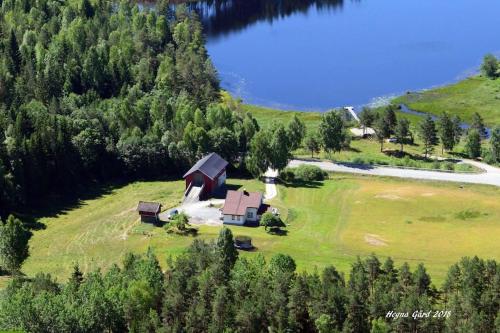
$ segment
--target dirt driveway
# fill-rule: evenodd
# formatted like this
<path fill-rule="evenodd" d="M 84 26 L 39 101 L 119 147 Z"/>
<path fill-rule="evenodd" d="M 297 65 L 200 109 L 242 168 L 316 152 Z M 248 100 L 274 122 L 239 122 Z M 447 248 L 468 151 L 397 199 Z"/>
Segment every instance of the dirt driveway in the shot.
<path fill-rule="evenodd" d="M 219 226 L 223 224 L 221 218 L 220 220 L 221 214 L 220 209 L 224 203 L 224 199 L 210 199 L 212 200 L 194 202 L 192 203 L 185 203 L 175 209 L 186 214 L 190 217 L 190 223 L 194 225 L 202 225 Z M 166 221 L 167 219 L 168 211 L 160 214 L 160 220 Z"/>

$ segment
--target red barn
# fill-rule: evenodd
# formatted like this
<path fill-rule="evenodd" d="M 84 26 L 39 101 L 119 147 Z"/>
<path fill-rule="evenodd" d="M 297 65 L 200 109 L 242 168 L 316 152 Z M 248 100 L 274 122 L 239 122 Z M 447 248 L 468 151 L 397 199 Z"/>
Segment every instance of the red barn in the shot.
<path fill-rule="evenodd" d="M 211 153 L 198 161 L 184 176 L 186 183 L 186 189 L 185 196 L 195 197 L 198 199 L 203 199 L 208 197 L 225 185 L 226 175 L 226 169 L 228 162 L 226 161 L 216 153 Z"/>

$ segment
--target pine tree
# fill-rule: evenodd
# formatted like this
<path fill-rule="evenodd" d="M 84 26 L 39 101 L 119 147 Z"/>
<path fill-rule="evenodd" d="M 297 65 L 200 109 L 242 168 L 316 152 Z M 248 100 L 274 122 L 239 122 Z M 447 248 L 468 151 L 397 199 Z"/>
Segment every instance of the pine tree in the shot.
<path fill-rule="evenodd" d="M 497 163 L 500 163 L 500 127 L 496 127 L 496 128 L 492 130 L 490 141 L 490 150 L 493 161 Z"/>
<path fill-rule="evenodd" d="M 466 139 L 465 147 L 465 151 L 469 158 L 475 159 L 481 156 L 481 139 L 480 135 L 478 131 L 474 129 L 471 130 L 470 129 Z"/>
<path fill-rule="evenodd" d="M 306 130 L 305 124 L 295 115 L 294 115 L 288 124 L 287 131 L 288 139 L 291 151 L 294 151 L 300 147 L 305 136 Z"/>
<path fill-rule="evenodd" d="M 436 128 L 435 123 L 429 114 L 420 124 L 419 129 L 419 133 L 420 137 L 423 142 L 423 146 L 425 158 L 428 158 L 429 154 L 433 152 L 434 148 L 439 142 L 439 140 L 437 136 L 437 132 Z"/>
<path fill-rule="evenodd" d="M 409 121 L 405 118 L 400 118 L 398 122 L 395 131 L 395 137 L 401 148 L 401 152 L 403 152 L 403 147 L 406 142 L 407 139 L 411 134 L 409 126 Z"/>
<path fill-rule="evenodd" d="M 455 139 L 456 132 L 453 121 L 445 111 L 441 117 L 438 124 L 439 128 L 439 134 L 442 145 L 442 153 L 444 153 L 444 150 L 448 151 L 452 151 L 457 141 L 456 137 Z"/>
<path fill-rule="evenodd" d="M 21 221 L 10 214 L 5 223 L 0 223 L 0 260 L 2 267 L 12 274 L 18 274 L 24 260 L 28 257 L 29 251 L 28 241 L 30 236 L 30 234 L 24 227 Z"/>

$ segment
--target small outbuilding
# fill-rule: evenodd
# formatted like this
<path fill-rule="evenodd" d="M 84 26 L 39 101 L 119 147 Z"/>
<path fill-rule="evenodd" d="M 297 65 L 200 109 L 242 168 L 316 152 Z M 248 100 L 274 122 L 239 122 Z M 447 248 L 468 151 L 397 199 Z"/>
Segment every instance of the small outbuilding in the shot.
<path fill-rule="evenodd" d="M 247 222 L 255 222 L 259 221 L 261 216 L 270 206 L 263 204 L 263 195 L 258 192 L 236 191 L 228 190 L 227 194 L 223 209 L 222 208 L 223 222 L 226 224 L 243 225 Z"/>
<path fill-rule="evenodd" d="M 161 210 L 162 205 L 160 203 L 152 202 L 148 202 L 140 201 L 138 205 L 137 210 L 141 218 L 141 222 L 144 222 L 155 223 L 159 221 L 159 214 Z"/>
<path fill-rule="evenodd" d="M 185 195 L 188 196 L 190 192 L 195 193 L 201 199 L 208 198 L 225 185 L 226 177 L 226 168 L 229 163 L 216 153 L 212 153 L 207 155 L 198 161 L 183 177 L 185 179 L 186 187 L 186 191 Z"/>

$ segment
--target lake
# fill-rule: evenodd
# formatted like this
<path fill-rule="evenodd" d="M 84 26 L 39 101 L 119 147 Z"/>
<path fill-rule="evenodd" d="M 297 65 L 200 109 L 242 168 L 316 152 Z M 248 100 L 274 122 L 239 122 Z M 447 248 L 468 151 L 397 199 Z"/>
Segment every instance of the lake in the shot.
<path fill-rule="evenodd" d="M 324 110 L 343 105 L 358 106 L 386 100 L 391 96 L 453 82 L 476 72 L 485 53 L 497 53 L 500 48 L 498 37 L 498 14 L 500 10 L 500 0 L 358 0 L 347 1 L 335 0 L 219 0 L 189 4 L 199 11 L 205 29 L 208 51 L 219 72 L 223 88 L 249 103 L 286 109 L 305 110 Z"/>

